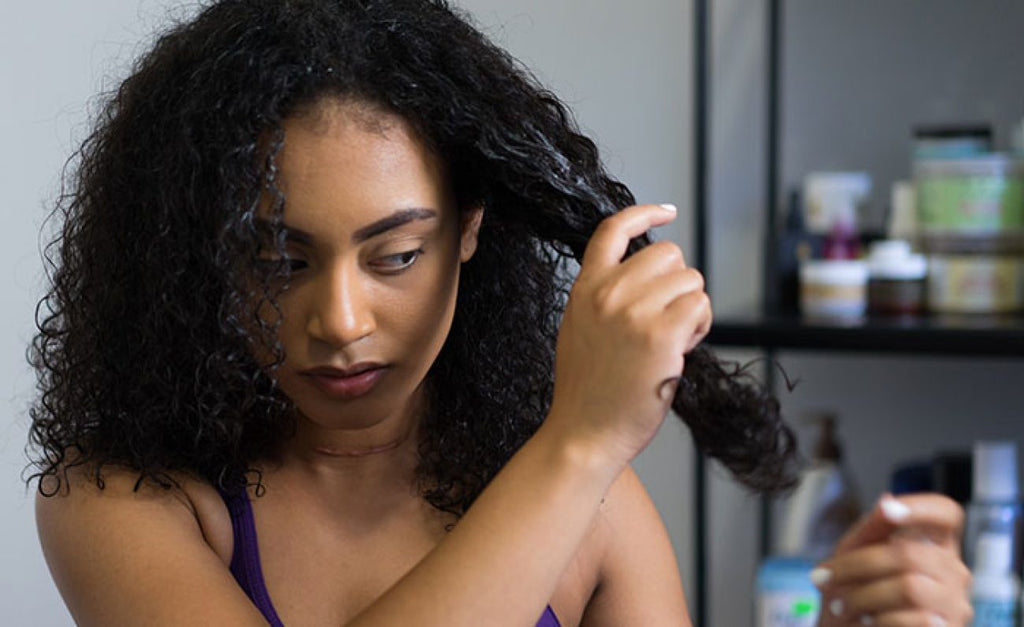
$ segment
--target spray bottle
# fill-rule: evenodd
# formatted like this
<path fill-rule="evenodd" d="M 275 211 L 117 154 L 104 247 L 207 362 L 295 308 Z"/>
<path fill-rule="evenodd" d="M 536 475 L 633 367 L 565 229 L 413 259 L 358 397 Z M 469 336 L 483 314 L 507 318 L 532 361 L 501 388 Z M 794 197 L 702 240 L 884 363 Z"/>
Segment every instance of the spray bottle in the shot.
<path fill-rule="evenodd" d="M 1020 595 L 1019 562 L 1018 558 L 1021 536 L 1021 506 L 1019 502 L 1016 445 L 1011 442 L 977 442 L 974 447 L 972 500 L 967 509 L 965 536 L 965 558 L 973 574 L 972 599 L 975 615 L 973 627 L 1016 627 L 1019 609 Z"/>

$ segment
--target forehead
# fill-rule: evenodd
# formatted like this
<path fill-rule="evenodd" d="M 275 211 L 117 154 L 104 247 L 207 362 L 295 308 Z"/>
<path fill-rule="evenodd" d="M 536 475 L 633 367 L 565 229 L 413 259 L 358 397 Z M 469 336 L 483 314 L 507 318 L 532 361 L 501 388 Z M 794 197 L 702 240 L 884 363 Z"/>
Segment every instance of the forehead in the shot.
<path fill-rule="evenodd" d="M 454 203 L 443 162 L 427 146 L 404 118 L 371 105 L 328 98 L 288 118 L 283 124 L 284 142 L 277 159 L 279 169 L 278 184 L 286 198 L 285 215 L 333 213 L 349 215 L 357 222 L 409 207 L 425 207 L 443 211 Z"/>
<path fill-rule="evenodd" d="M 281 165 L 308 173 L 338 165 L 346 165 L 353 169 L 375 167 L 396 172 L 404 169 L 411 174 L 425 174 L 443 176 L 441 160 L 432 152 L 407 120 L 378 106 L 356 101 L 327 98 L 301 110 L 283 121 L 284 143 L 280 157 Z M 342 175 L 345 170 L 337 169 L 333 174 Z"/>

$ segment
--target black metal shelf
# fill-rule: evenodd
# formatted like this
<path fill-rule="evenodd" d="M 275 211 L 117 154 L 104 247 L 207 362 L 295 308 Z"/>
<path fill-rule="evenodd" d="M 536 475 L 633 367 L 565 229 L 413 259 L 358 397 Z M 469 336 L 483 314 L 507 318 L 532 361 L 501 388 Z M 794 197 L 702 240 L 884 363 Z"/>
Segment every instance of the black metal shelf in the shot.
<path fill-rule="evenodd" d="M 1012 316 L 924 316 L 913 318 L 870 318 L 854 324 L 805 319 L 795 314 L 750 313 L 717 315 L 707 341 L 713 346 L 755 348 L 772 360 L 777 351 L 788 349 L 856 353 L 959 356 L 974 358 L 1024 358 L 1024 314 Z M 764 259 L 762 283 L 765 287 L 763 302 L 759 303 L 760 313 L 780 310 L 777 269 L 770 252 L 776 250 L 777 207 L 779 203 L 781 162 L 782 54 L 784 0 L 766 0 L 765 67 L 765 206 Z M 694 107 L 694 206 L 698 267 L 710 277 L 708 248 L 712 239 L 707 218 L 710 151 L 708 131 L 711 127 L 712 98 L 711 89 L 712 62 L 710 34 L 713 30 L 710 0 L 693 0 Z M 706 458 L 695 449 L 694 494 L 695 520 L 694 530 L 695 624 L 704 627 L 708 624 L 709 574 Z M 761 499 L 759 542 L 761 555 L 766 553 L 771 535 L 770 501 Z M 774 370 L 767 368 L 764 386 L 775 389 Z"/>
<path fill-rule="evenodd" d="M 797 314 L 764 315 L 752 313 L 748 314 L 717 316 L 708 338 L 708 344 L 719 346 L 882 353 L 984 357 L 1024 357 L 1024 316 L 963 316 L 939 315 L 893 318 L 869 318 L 855 322 L 804 319 Z"/>

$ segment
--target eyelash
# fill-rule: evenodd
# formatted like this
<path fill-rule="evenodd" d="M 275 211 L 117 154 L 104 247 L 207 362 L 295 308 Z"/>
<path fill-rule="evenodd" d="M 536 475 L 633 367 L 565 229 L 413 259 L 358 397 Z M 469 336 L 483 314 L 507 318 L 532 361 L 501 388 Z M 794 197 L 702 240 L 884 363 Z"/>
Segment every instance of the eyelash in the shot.
<path fill-rule="evenodd" d="M 415 264 L 419 257 L 423 252 L 422 248 L 416 249 L 382 257 L 381 260 L 401 260 L 408 257 L 408 261 L 400 264 L 396 267 L 391 267 L 384 271 L 389 274 L 398 274 L 405 271 Z M 372 265 L 379 267 L 387 264 L 381 264 L 375 261 Z"/>
<path fill-rule="evenodd" d="M 388 274 L 399 274 L 407 270 L 414 265 L 423 252 L 422 248 L 416 249 L 382 257 L 370 264 Z M 279 273 L 283 259 L 260 259 L 256 261 L 262 269 L 271 273 Z M 291 258 L 286 262 L 289 275 L 307 268 L 308 263 L 301 259 Z M 388 262 L 394 260 L 400 261 L 397 265 L 392 265 Z"/>

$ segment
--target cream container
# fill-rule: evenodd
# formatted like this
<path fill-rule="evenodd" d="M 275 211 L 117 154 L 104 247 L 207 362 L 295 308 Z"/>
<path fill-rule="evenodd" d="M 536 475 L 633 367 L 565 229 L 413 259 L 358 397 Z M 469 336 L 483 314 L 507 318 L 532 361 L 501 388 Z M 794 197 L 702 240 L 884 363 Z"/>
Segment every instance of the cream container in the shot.
<path fill-rule="evenodd" d="M 940 254 L 983 253 L 988 254 L 1011 254 L 1024 253 L 1024 161 L 1010 156 L 992 153 L 968 158 L 923 160 L 914 163 L 915 192 L 921 240 L 926 252 Z"/>
<path fill-rule="evenodd" d="M 869 272 L 867 263 L 859 260 L 811 260 L 803 262 L 800 266 L 800 302 L 802 314 L 808 317 L 819 318 L 857 319 L 864 315 L 867 307 L 867 287 Z"/>
<path fill-rule="evenodd" d="M 927 301 L 929 310 L 939 313 L 969 313 L 986 314 L 1009 313 L 1024 310 L 1024 257 L 1017 256 L 963 255 L 930 255 L 928 261 Z"/>
<path fill-rule="evenodd" d="M 909 242 L 902 240 L 883 240 L 872 243 L 868 262 L 869 270 L 868 293 L 868 311 L 873 314 L 886 315 L 915 315 L 923 312 L 925 300 L 925 280 L 927 273 L 927 262 L 924 256 L 913 253 Z"/>

